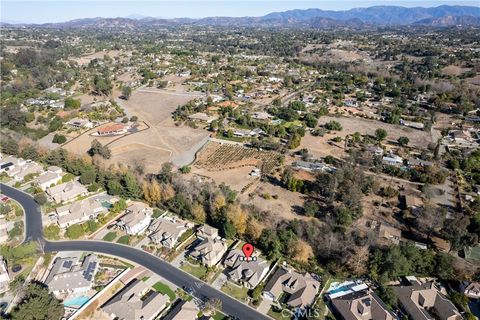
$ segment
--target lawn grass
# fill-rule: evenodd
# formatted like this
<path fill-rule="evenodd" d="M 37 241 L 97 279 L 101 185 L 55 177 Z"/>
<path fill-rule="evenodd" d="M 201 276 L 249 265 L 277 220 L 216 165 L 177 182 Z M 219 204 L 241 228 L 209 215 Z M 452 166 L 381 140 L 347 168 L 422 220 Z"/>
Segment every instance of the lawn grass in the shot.
<path fill-rule="evenodd" d="M 183 265 L 180 268 L 190 274 L 200 279 L 203 279 L 207 273 L 207 269 L 205 266 L 197 265 L 193 265 L 187 262 Z"/>
<path fill-rule="evenodd" d="M 146 276 L 142 278 L 142 281 L 145 282 L 149 279 L 151 278 L 148 276 Z"/>
<path fill-rule="evenodd" d="M 130 242 L 130 236 L 128 235 L 123 235 L 125 236 L 121 236 L 117 241 L 117 243 L 128 245 Z"/>
<path fill-rule="evenodd" d="M 175 300 L 176 296 L 173 290 L 165 284 L 161 282 L 156 282 L 152 287 L 158 292 L 167 295 L 171 301 Z"/>
<path fill-rule="evenodd" d="M 267 313 L 267 315 L 275 319 L 279 320 L 283 320 L 288 319 L 283 316 L 281 312 L 277 311 L 274 311 L 271 307 Z"/>
<path fill-rule="evenodd" d="M 112 241 L 117 237 L 117 233 L 113 231 L 112 231 L 108 233 L 103 237 L 103 239 L 102 240 L 111 242 Z"/>
<path fill-rule="evenodd" d="M 248 295 L 248 289 L 242 286 L 238 286 L 232 283 L 227 281 L 222 287 L 221 290 L 222 291 L 231 296 L 237 299 L 237 300 L 244 301 L 245 299 Z"/>
<path fill-rule="evenodd" d="M 215 315 L 213 317 L 214 320 L 220 320 L 227 319 L 226 315 L 225 315 L 222 313 L 217 311 Z"/>

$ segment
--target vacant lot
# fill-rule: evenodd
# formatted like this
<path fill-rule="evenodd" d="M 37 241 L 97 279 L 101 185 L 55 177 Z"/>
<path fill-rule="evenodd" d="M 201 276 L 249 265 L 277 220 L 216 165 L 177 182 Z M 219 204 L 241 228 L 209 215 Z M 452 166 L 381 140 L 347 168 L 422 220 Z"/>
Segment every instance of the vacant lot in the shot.
<path fill-rule="evenodd" d="M 171 117 L 172 112 L 179 106 L 198 96 L 197 94 L 184 92 L 179 90 L 161 90 L 153 88 L 141 88 L 134 91 L 128 101 L 118 99 L 117 101 L 126 111 L 129 116 L 136 115 L 150 127 L 146 130 L 117 140 L 109 145 L 112 152 L 112 158 L 109 162 L 123 163 L 130 165 L 140 162 L 145 165 L 145 171 L 151 173 L 158 172 L 163 162 L 172 161 L 178 167 L 193 162 L 195 153 L 204 145 L 209 133 L 201 129 L 196 129 L 186 126 L 176 126 Z"/>
<path fill-rule="evenodd" d="M 410 139 L 409 145 L 424 149 L 432 142 L 432 137 L 430 132 L 409 128 L 404 126 L 388 124 L 378 121 L 354 117 L 338 117 L 326 116 L 319 119 L 319 126 L 333 120 L 339 122 L 342 126 L 344 130 L 336 132 L 336 136 L 339 136 L 343 138 L 348 134 L 352 134 L 355 132 L 362 134 L 374 135 L 376 129 L 381 128 L 385 129 L 388 133 L 387 140 L 392 140 L 396 141 L 399 137 L 404 136 Z M 328 134 L 324 137 L 331 138 Z"/>
<path fill-rule="evenodd" d="M 255 191 L 251 194 L 243 194 L 239 195 L 239 198 L 242 203 L 251 204 L 263 211 L 269 211 L 272 216 L 268 220 L 268 222 L 272 228 L 278 221 L 298 219 L 310 219 L 309 217 L 303 216 L 298 214 L 298 209 L 303 206 L 305 196 L 298 192 L 291 192 L 282 187 L 266 182 L 259 182 L 259 183 Z"/>
<path fill-rule="evenodd" d="M 85 55 L 81 57 L 77 58 L 73 58 L 72 60 L 76 62 L 81 66 L 89 64 L 92 60 L 97 59 L 104 59 L 104 56 L 108 56 L 113 59 L 114 59 L 121 56 L 121 55 L 125 55 L 130 56 L 132 52 L 123 52 L 119 50 L 110 50 L 106 51 L 101 51 Z"/>

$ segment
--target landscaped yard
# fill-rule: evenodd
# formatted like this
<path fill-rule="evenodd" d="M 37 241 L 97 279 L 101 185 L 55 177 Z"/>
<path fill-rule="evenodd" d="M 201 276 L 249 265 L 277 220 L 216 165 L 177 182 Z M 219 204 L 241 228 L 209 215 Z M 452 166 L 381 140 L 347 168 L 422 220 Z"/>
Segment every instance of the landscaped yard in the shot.
<path fill-rule="evenodd" d="M 163 283 L 161 282 L 157 282 L 157 283 L 153 285 L 153 288 L 160 293 L 167 295 L 168 295 L 169 298 L 171 302 L 172 301 L 176 298 L 174 291 L 169 287 Z"/>
<path fill-rule="evenodd" d="M 288 319 L 285 316 L 284 317 L 280 311 L 275 311 L 273 306 L 272 309 L 271 307 L 267 313 L 267 315 L 275 319 L 279 320 L 283 320 Z"/>
<path fill-rule="evenodd" d="M 185 264 L 181 266 L 181 269 L 194 276 L 200 279 L 203 279 L 207 273 L 207 269 L 205 266 L 199 265 L 195 265 L 188 263 L 190 262 L 185 262 Z"/>
<path fill-rule="evenodd" d="M 110 242 L 114 240 L 117 236 L 117 233 L 113 231 L 112 231 L 108 233 L 103 237 L 104 242 L 105 241 L 109 241 Z"/>
<path fill-rule="evenodd" d="M 123 235 L 125 236 L 121 236 L 117 241 L 117 243 L 128 245 L 130 242 L 130 236 L 128 235 Z"/>
<path fill-rule="evenodd" d="M 244 301 L 245 299 L 248 295 L 248 289 L 242 286 L 239 286 L 228 281 L 222 286 L 221 290 L 227 294 L 234 297 L 238 300 Z"/>

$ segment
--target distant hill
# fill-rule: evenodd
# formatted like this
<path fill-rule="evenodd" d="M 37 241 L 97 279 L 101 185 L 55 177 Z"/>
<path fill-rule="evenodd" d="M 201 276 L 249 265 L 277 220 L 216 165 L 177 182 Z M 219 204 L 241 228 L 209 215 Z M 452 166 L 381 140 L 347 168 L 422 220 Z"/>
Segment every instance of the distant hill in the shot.
<path fill-rule="evenodd" d="M 275 12 L 259 17 L 210 17 L 199 19 L 180 18 L 176 19 L 166 19 L 133 15 L 123 18 L 90 18 L 73 20 L 61 23 L 48 23 L 40 26 L 59 28 L 90 28 L 94 27 L 109 28 L 128 28 L 171 25 L 180 24 L 231 26 L 272 27 L 299 27 L 319 28 L 354 27 L 365 27 L 407 25 L 423 25 L 436 27 L 462 25 L 477 26 L 480 18 L 480 7 L 464 6 L 452 6 L 442 5 L 442 6 L 426 8 L 420 7 L 409 8 L 397 6 L 376 6 L 365 8 L 357 8 L 341 11 L 322 10 L 322 9 L 291 10 L 283 12 Z M 5 20 L 2 25 L 8 25 Z"/>
<path fill-rule="evenodd" d="M 423 25 L 437 27 L 460 26 L 480 26 L 480 17 L 468 16 L 445 16 L 438 18 L 433 18 L 423 19 L 418 21 L 413 24 L 415 25 Z"/>

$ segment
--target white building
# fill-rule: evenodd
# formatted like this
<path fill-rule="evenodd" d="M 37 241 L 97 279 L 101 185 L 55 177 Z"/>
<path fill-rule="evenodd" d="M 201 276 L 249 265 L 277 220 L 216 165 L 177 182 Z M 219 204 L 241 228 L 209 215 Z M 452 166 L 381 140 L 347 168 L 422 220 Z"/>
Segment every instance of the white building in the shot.
<path fill-rule="evenodd" d="M 36 178 L 36 182 L 39 186 L 44 191 L 49 187 L 58 183 L 62 179 L 63 175 L 62 169 L 56 166 L 49 166 L 46 171 L 41 174 Z"/>
<path fill-rule="evenodd" d="M 119 219 L 116 225 L 121 229 L 125 231 L 128 235 L 135 235 L 143 233 L 147 229 L 150 224 L 153 211 L 149 206 L 141 202 L 136 202 L 125 210 L 126 214 Z"/>

